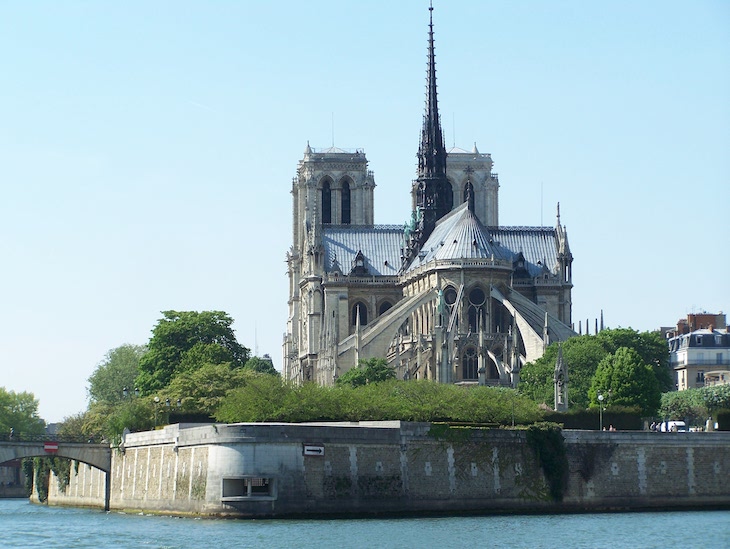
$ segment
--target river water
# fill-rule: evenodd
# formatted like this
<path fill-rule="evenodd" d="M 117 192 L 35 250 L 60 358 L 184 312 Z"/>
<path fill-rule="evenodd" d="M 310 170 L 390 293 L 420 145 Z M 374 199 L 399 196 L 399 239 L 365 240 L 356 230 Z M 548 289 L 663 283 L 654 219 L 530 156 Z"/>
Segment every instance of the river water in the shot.
<path fill-rule="evenodd" d="M 276 548 L 308 547 L 315 548 L 437 548 L 486 547 L 545 548 L 710 548 L 717 549 L 730 547 L 730 511 L 710 511 L 557 515 L 524 515 L 427 518 L 339 520 L 232 520 L 178 518 L 42 506 L 31 504 L 26 500 L 0 500 L 0 548 L 112 548 L 116 549 L 147 548 L 169 549 L 198 548 L 212 549 L 253 547 Z"/>

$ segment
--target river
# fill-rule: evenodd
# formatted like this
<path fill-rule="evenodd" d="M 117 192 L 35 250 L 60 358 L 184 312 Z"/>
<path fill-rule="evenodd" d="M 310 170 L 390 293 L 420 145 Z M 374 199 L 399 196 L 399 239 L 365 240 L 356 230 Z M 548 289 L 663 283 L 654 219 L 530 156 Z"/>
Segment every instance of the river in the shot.
<path fill-rule="evenodd" d="M 730 511 L 710 511 L 555 515 L 520 515 L 464 517 L 339 520 L 261 520 L 176 518 L 35 505 L 26 500 L 0 499 L 0 548 L 111 548 L 118 549 L 145 548 L 168 549 L 242 547 L 289 548 L 295 547 L 334 548 L 512 547 L 517 548 L 653 548 L 662 549 L 709 548 L 718 549 L 730 546 Z"/>

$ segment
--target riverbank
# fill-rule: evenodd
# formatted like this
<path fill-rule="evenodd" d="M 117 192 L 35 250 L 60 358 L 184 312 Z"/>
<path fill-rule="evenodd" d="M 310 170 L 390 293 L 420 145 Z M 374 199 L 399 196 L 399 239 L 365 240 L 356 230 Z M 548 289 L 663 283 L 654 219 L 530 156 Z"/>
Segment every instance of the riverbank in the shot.
<path fill-rule="evenodd" d="M 678 433 L 561 431 L 558 441 L 546 432 L 536 438 L 524 430 L 462 428 L 407 422 L 300 424 L 171 425 L 161 430 L 127 435 L 121 448 L 112 455 L 110 508 L 179 515 L 260 517 L 410 515 L 426 514 L 549 513 L 660 509 L 691 509 L 730 508 L 730 487 L 725 481 L 730 471 L 730 433 Z M 49 505 L 103 506 L 105 473 L 83 464 L 71 476 L 70 485 L 62 492 L 53 478 L 49 490 Z"/>

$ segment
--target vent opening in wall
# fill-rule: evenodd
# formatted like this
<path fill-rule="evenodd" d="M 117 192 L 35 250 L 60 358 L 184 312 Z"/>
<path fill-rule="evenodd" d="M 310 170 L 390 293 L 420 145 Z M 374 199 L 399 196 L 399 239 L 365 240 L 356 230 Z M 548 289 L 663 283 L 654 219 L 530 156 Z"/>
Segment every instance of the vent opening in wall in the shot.
<path fill-rule="evenodd" d="M 224 478 L 222 482 L 222 501 L 236 501 L 244 499 L 259 498 L 271 498 L 275 496 L 274 491 L 274 482 L 272 478 L 256 477 L 240 477 L 238 478 Z"/>

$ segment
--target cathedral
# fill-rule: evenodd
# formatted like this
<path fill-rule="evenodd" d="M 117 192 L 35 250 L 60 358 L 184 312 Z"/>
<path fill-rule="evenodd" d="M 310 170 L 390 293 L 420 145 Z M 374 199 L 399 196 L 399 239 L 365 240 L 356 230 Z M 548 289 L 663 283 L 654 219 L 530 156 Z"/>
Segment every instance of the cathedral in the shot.
<path fill-rule="evenodd" d="M 312 381 L 329 386 L 361 359 L 385 358 L 399 379 L 426 379 L 447 383 L 517 386 L 521 366 L 540 357 L 548 344 L 577 335 L 571 328 L 572 257 L 558 207 L 555 227 L 499 226 L 498 212 L 499 181 L 490 154 L 456 148 L 446 150 L 438 112 L 432 8 L 429 8 L 427 94 L 418 152 L 417 178 L 411 184 L 410 221 L 404 225 L 375 225 L 374 220 L 374 176 L 363 150 L 314 149 L 307 145 L 292 183 L 293 209 L 293 243 L 287 255 L 289 283 L 289 313 L 283 348 L 283 376 L 297 383 Z"/>

